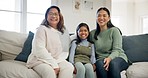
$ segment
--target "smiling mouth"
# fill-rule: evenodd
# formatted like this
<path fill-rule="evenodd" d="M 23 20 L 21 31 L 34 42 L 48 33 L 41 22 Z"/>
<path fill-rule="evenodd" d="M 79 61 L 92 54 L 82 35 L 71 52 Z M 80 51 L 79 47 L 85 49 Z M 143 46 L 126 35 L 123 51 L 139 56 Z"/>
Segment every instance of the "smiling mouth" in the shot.
<path fill-rule="evenodd" d="M 98 22 L 103 23 L 105 21 L 100 21 Z"/>
<path fill-rule="evenodd" d="M 86 37 L 86 35 L 81 35 L 81 37 Z"/>

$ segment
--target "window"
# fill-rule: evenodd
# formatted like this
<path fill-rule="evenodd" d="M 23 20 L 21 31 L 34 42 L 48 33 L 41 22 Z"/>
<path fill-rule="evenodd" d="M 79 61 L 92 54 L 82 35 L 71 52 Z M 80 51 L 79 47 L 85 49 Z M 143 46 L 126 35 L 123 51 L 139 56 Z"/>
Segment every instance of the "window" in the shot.
<path fill-rule="evenodd" d="M 16 1 L 12 0 L 0 0 L 0 22 L 1 20 L 0 25 L 0 29 L 5 30 L 16 31 L 20 31 L 20 16 L 21 12 L 20 5 L 20 0 L 14 0 Z"/>
<path fill-rule="evenodd" d="M 143 34 L 147 34 L 146 33 L 148 34 L 148 16 L 144 16 L 146 17 L 143 17 L 142 26 L 143 24 Z"/>
<path fill-rule="evenodd" d="M 45 1 L 41 0 L 28 0 L 27 3 L 27 31 L 31 31 L 29 30 L 33 31 L 37 30 L 36 29 L 41 23 L 45 16 L 44 17 L 47 8 L 51 5 L 51 1 L 49 0 L 43 0 Z"/>
<path fill-rule="evenodd" d="M 1 21 L 0 25 L 0 29 L 3 30 L 14 31 L 18 32 L 22 32 L 27 33 L 29 31 L 33 31 L 33 33 L 40 24 L 44 18 L 44 15 L 46 10 L 51 4 L 51 0 L 43 0 L 45 1 L 41 0 L 0 0 L 0 21 Z"/>

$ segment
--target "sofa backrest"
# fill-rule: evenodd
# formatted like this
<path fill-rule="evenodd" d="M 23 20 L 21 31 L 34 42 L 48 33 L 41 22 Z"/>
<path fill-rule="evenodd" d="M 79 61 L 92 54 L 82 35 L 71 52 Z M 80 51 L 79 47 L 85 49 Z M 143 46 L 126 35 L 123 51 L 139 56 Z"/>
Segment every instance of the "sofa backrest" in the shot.
<path fill-rule="evenodd" d="M 28 35 L 28 34 L 21 33 L 10 31 L 0 30 L 0 51 L 2 55 L 2 60 L 13 59 L 21 52 L 23 45 Z"/>
<path fill-rule="evenodd" d="M 147 61 L 148 63 L 148 34 L 142 34 L 138 35 L 126 36 L 123 36 L 123 48 L 128 57 L 131 62 L 143 62 Z"/>

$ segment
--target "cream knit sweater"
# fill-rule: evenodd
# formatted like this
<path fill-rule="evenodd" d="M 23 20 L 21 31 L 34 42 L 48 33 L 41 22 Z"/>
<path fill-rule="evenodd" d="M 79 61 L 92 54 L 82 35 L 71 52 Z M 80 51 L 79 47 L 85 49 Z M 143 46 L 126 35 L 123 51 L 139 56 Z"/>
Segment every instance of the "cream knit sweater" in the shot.
<path fill-rule="evenodd" d="M 65 30 L 63 34 L 57 30 L 51 27 L 47 28 L 47 27 L 41 25 L 37 30 L 37 31 L 34 37 L 32 45 L 32 51 L 28 58 L 27 65 L 29 68 L 33 68 L 32 67 L 37 65 L 41 63 L 46 63 L 50 65 L 54 68 L 59 68 L 58 65 L 58 63 L 63 61 L 68 58 L 69 49 L 70 39 L 69 34 L 67 30 Z"/>

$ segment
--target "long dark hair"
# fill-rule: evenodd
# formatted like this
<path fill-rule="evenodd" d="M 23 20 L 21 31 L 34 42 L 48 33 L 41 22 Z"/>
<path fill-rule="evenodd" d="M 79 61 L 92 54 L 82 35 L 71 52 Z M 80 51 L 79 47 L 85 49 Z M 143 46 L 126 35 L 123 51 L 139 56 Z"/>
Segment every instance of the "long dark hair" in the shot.
<path fill-rule="evenodd" d="M 100 27 L 98 23 L 96 21 L 96 30 L 94 35 L 94 39 L 98 40 L 97 37 L 99 34 L 101 30 L 100 31 Z M 110 12 L 106 7 L 102 7 L 97 10 L 97 15 L 98 13 L 98 12 L 102 10 L 106 11 L 110 18 Z M 107 24 L 107 26 L 108 28 L 115 27 L 112 23 L 111 20 L 112 19 L 110 19 Z M 121 34 L 122 34 L 119 28 L 118 28 Z"/>
<path fill-rule="evenodd" d="M 82 27 L 86 27 L 88 31 L 89 32 L 90 32 L 89 27 L 86 23 L 80 23 L 76 29 L 77 38 L 76 39 L 76 44 L 80 43 L 81 41 L 81 40 L 78 34 L 79 33 L 79 29 Z M 88 36 L 87 39 L 89 36 L 88 34 Z"/>
<path fill-rule="evenodd" d="M 46 10 L 45 17 L 44 21 L 40 24 L 45 26 L 48 27 L 49 27 L 49 22 L 47 21 L 48 13 L 52 8 L 53 8 L 57 9 L 59 14 L 60 20 L 57 26 L 58 31 L 62 32 L 63 34 L 64 32 L 65 27 L 64 24 L 64 19 L 62 15 L 58 6 L 51 6 Z"/>

